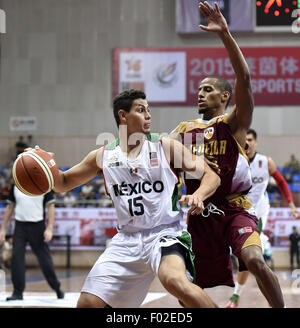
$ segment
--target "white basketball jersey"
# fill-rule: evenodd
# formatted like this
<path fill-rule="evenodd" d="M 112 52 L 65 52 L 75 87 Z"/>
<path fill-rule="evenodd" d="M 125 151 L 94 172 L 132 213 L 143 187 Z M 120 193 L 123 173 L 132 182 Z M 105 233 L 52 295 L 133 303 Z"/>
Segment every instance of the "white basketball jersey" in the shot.
<path fill-rule="evenodd" d="M 103 172 L 107 191 L 110 195 L 114 203 L 118 219 L 118 228 L 123 231 L 134 232 L 155 227 L 164 224 L 169 224 L 178 221 L 182 218 L 182 211 L 178 202 L 177 186 L 178 180 L 176 176 L 172 170 L 166 157 L 159 136 L 154 134 L 149 134 L 146 139 L 137 158 L 133 160 L 129 160 L 124 154 L 118 144 L 118 139 L 105 147 L 103 154 Z"/>
<path fill-rule="evenodd" d="M 268 195 L 266 190 L 268 185 L 269 180 L 268 157 L 262 154 L 256 153 L 253 159 L 250 163 L 250 167 L 252 179 L 252 187 L 247 195 L 253 205 L 256 212 L 258 218 L 265 218 L 268 214 L 270 206 L 269 201 Z"/>

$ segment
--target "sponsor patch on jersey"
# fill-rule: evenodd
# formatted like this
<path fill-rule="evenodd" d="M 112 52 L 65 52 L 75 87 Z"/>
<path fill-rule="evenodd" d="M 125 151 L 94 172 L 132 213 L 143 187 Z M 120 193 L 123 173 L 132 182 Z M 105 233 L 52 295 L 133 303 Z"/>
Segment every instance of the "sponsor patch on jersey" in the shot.
<path fill-rule="evenodd" d="M 159 165 L 159 163 L 158 158 L 153 158 L 155 159 L 150 159 L 150 163 L 151 167 L 158 167 Z"/>
<path fill-rule="evenodd" d="M 204 137 L 207 139 L 211 139 L 213 137 L 214 133 L 214 128 L 212 127 L 210 127 L 204 130 Z"/>
<path fill-rule="evenodd" d="M 158 152 L 150 152 L 149 155 L 150 159 L 150 163 L 151 167 L 157 167 L 159 164 L 157 153 Z"/>
<path fill-rule="evenodd" d="M 110 157 L 107 159 L 107 163 L 108 167 L 118 167 L 122 165 L 122 162 L 120 162 L 118 156 L 114 154 L 114 155 Z"/>
<path fill-rule="evenodd" d="M 157 152 L 150 152 L 149 155 L 150 159 L 154 159 L 157 158 Z"/>
<path fill-rule="evenodd" d="M 239 234 L 250 233 L 254 232 L 253 231 L 252 227 L 247 226 L 249 227 L 244 227 L 238 230 Z"/>
<path fill-rule="evenodd" d="M 113 162 L 108 164 L 108 167 L 118 167 L 122 165 L 122 162 L 118 162 L 120 161 L 116 162 Z"/>

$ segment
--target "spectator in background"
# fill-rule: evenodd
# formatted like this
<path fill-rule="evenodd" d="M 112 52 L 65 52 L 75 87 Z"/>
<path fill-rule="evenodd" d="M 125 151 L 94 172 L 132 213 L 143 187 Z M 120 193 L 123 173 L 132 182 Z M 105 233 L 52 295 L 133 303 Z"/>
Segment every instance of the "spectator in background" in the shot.
<path fill-rule="evenodd" d="M 56 205 L 57 208 L 60 208 L 65 207 L 64 202 L 64 198 L 66 194 L 65 192 L 63 193 L 55 193 Z"/>
<path fill-rule="evenodd" d="M 78 195 L 77 202 L 77 207 L 85 207 L 86 199 L 86 198 L 83 192 L 81 190 Z"/>
<path fill-rule="evenodd" d="M 7 180 L 5 185 L 1 190 L 1 200 L 7 200 L 9 198 L 11 186 L 9 182 Z"/>
<path fill-rule="evenodd" d="M 293 270 L 294 266 L 294 257 L 296 254 L 296 259 L 298 268 L 300 268 L 299 248 L 299 245 L 298 245 L 300 238 L 300 236 L 297 231 L 297 227 L 295 226 L 293 226 L 292 231 L 292 235 L 291 233 L 289 237 L 290 243 L 290 267 L 291 271 Z"/>
<path fill-rule="evenodd" d="M 96 201 L 96 195 L 94 189 L 86 196 L 85 200 L 86 198 L 86 206 L 84 207 L 98 207 L 98 203 Z"/>
<path fill-rule="evenodd" d="M 0 172 L 0 189 L 4 188 L 7 182 L 7 180 L 5 172 Z"/>
<path fill-rule="evenodd" d="M 280 193 L 276 191 L 275 193 L 274 191 L 274 196 L 272 200 L 270 200 L 270 205 L 273 207 L 280 207 L 281 205 L 281 200 Z"/>
<path fill-rule="evenodd" d="M 89 182 L 88 182 L 82 187 L 81 191 L 83 194 L 85 198 L 86 199 L 90 199 L 90 197 L 92 197 L 94 191 L 94 187 L 91 182 L 90 180 Z"/>
<path fill-rule="evenodd" d="M 74 207 L 76 203 L 76 198 L 72 193 L 71 191 L 68 191 L 65 195 L 63 199 L 64 203 L 64 206 L 68 208 Z"/>
<path fill-rule="evenodd" d="M 33 139 L 32 135 L 28 135 L 27 138 L 27 147 L 34 148 L 35 147 L 35 143 Z"/>
<path fill-rule="evenodd" d="M 107 195 L 105 191 L 101 191 L 101 193 L 99 190 L 99 198 L 100 196 L 99 205 L 101 207 L 112 207 L 113 205 L 113 203 L 109 195 Z"/>
<path fill-rule="evenodd" d="M 300 163 L 298 159 L 297 160 L 294 154 L 292 154 L 290 158 L 290 161 L 289 162 L 285 164 L 285 168 L 289 168 L 291 169 L 291 173 L 299 173 L 300 171 Z"/>
<path fill-rule="evenodd" d="M 16 152 L 16 156 L 17 156 L 24 151 L 24 149 L 28 147 L 28 146 L 24 141 L 24 137 L 21 135 L 15 145 Z"/>
<path fill-rule="evenodd" d="M 283 173 L 283 175 L 285 179 L 287 182 L 288 183 L 292 183 L 292 172 L 286 171 L 288 172 Z"/>
<path fill-rule="evenodd" d="M 12 183 L 12 179 L 11 174 L 12 168 L 14 161 L 10 162 L 12 163 L 8 162 L 7 161 L 6 165 L 1 168 L 1 171 L 5 179 L 11 183 Z"/>
<path fill-rule="evenodd" d="M 95 190 L 98 190 L 99 189 L 101 185 L 104 185 L 104 180 L 103 173 L 101 172 L 96 179 L 93 180 L 94 184 Z"/>

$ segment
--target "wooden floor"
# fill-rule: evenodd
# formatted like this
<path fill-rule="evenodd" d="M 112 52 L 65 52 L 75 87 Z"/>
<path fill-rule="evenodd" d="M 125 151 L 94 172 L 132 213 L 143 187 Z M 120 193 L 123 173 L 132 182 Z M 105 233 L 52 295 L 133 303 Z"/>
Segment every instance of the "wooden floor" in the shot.
<path fill-rule="evenodd" d="M 66 292 L 65 300 L 57 300 L 56 295 L 51 289 L 45 281 L 41 272 L 39 269 L 28 269 L 26 272 L 26 288 L 23 301 L 6 301 L 6 297 L 10 295 L 12 291 L 12 286 L 10 278 L 10 272 L 6 269 L 6 285 L 5 292 L 0 292 L 0 308 L 33 307 L 75 307 L 82 285 L 89 270 L 77 269 L 57 269 L 56 271 L 61 284 L 62 289 Z M 292 275 L 290 271 L 276 271 L 284 296 L 285 302 L 287 308 L 300 308 L 300 270 L 295 270 Z M 168 294 L 156 278 L 152 284 L 149 293 L 141 307 L 144 308 L 181 308 L 176 299 L 172 296 Z M 246 284 L 246 287 L 240 300 L 240 308 L 269 308 L 268 304 L 258 288 L 254 277 L 250 276 Z M 219 307 L 224 307 L 232 293 L 233 289 L 229 287 L 221 286 L 205 290 Z"/>

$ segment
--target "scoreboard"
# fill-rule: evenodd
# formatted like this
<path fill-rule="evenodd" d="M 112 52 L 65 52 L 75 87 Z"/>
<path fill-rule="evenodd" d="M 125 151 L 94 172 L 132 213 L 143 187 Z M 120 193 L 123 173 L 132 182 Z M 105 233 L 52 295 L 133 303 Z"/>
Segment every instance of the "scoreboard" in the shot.
<path fill-rule="evenodd" d="M 300 33 L 300 0 L 260 0 L 256 2 L 254 10 L 255 31 L 290 31 L 296 33 Z"/>

